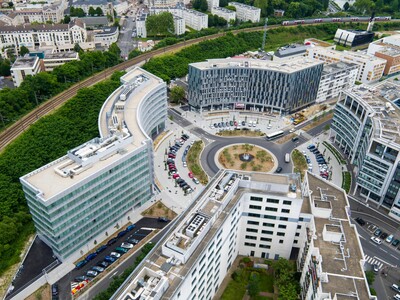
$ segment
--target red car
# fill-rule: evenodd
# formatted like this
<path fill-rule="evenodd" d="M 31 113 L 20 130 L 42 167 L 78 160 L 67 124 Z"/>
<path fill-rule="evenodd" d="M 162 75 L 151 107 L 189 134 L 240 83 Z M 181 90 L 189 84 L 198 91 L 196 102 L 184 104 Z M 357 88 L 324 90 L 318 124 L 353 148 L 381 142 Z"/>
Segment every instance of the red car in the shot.
<path fill-rule="evenodd" d="M 173 180 L 174 179 L 180 178 L 180 176 L 177 172 L 176 174 L 173 174 L 172 178 L 173 176 Z"/>
<path fill-rule="evenodd" d="M 188 175 L 190 178 L 193 178 L 194 176 L 192 172 L 189 172 Z"/>

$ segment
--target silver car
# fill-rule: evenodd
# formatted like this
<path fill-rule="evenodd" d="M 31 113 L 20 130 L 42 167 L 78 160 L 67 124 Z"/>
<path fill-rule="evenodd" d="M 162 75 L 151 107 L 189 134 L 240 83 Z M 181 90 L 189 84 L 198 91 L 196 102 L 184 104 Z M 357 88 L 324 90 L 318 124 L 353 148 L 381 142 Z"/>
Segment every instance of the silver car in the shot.
<path fill-rule="evenodd" d="M 131 249 L 135 246 L 134 245 L 130 243 L 125 242 L 124 241 L 121 245 L 122 248 Z"/>

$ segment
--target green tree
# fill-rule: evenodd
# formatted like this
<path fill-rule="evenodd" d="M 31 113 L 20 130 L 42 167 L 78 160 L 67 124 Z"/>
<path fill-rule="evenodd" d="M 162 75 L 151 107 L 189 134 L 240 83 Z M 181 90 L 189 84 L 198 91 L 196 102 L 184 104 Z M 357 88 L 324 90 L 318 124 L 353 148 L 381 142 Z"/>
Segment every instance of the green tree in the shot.
<path fill-rule="evenodd" d="M 225 7 L 228 6 L 229 1 L 227 0 L 220 0 L 219 3 L 220 8 L 221 7 Z"/>
<path fill-rule="evenodd" d="M 375 273 L 372 271 L 366 271 L 365 273 L 367 281 L 370 286 L 372 285 L 375 279 Z"/>
<path fill-rule="evenodd" d="M 0 76 L 10 76 L 11 74 L 10 70 L 11 68 L 11 63 L 9 59 L 6 59 L 0 58 Z M 1 104 L 0 106 L 1 108 Z"/>
<path fill-rule="evenodd" d="M 73 51 L 74 49 L 74 51 L 79 53 L 80 52 L 84 50 L 80 47 L 79 43 L 76 43 L 74 46 Z"/>
<path fill-rule="evenodd" d="M 200 11 L 206 12 L 208 8 L 207 0 L 194 0 L 193 3 L 193 8 Z"/>
<path fill-rule="evenodd" d="M 95 14 L 99 16 L 105 15 L 104 14 L 101 8 L 99 7 L 97 7 L 95 11 Z"/>
<path fill-rule="evenodd" d="M 109 48 L 108 51 L 109 52 L 114 54 L 118 57 L 120 57 L 121 53 L 121 51 L 117 44 L 116 43 L 112 43 Z"/>
<path fill-rule="evenodd" d="M 70 10 L 70 16 L 73 17 L 84 17 L 86 14 L 83 10 L 82 8 L 77 8 L 71 7 Z"/>
<path fill-rule="evenodd" d="M 150 36 L 167 36 L 174 33 L 174 26 L 173 17 L 171 13 L 167 12 L 163 12 L 163 13 L 156 15 L 152 15 L 148 16 L 146 20 L 146 24 L 147 34 Z"/>
<path fill-rule="evenodd" d="M 252 272 L 250 276 L 248 287 L 248 292 L 251 297 L 255 297 L 259 294 L 260 290 L 260 283 L 259 274 L 256 272 Z"/>
<path fill-rule="evenodd" d="M 375 3 L 371 0 L 356 0 L 353 6 L 355 8 L 357 12 L 364 14 L 371 14 L 375 7 Z"/>
<path fill-rule="evenodd" d="M 229 6 L 229 5 L 224 8 L 234 11 L 236 11 L 236 7 L 232 6 Z"/>
<path fill-rule="evenodd" d="M 71 20 L 70 16 L 69 15 L 65 15 L 63 21 L 64 24 L 69 24 Z"/>
<path fill-rule="evenodd" d="M 350 7 L 350 6 L 348 2 L 346 2 L 343 6 L 343 8 L 346 12 Z"/>
<path fill-rule="evenodd" d="M 19 52 L 20 56 L 24 56 L 25 54 L 29 54 L 30 52 L 28 48 L 24 46 L 22 46 L 21 45 L 20 50 Z"/>
<path fill-rule="evenodd" d="M 142 55 L 142 52 L 136 49 L 135 49 L 131 51 L 128 56 L 128 59 L 131 59 L 140 55 L 141 53 Z"/>
<path fill-rule="evenodd" d="M 294 300 L 298 299 L 298 294 L 296 285 L 291 282 L 288 282 L 288 283 L 281 285 L 279 289 L 279 300 Z"/>
<path fill-rule="evenodd" d="M 185 90 L 183 87 L 179 86 L 174 86 L 176 87 L 171 88 L 170 93 L 170 98 L 171 102 L 175 103 L 180 104 L 185 97 Z"/>
<path fill-rule="evenodd" d="M 90 5 L 88 12 L 88 13 L 90 16 L 94 16 L 96 14 L 96 10 L 91 6 Z"/>
<path fill-rule="evenodd" d="M 261 16 L 267 16 L 268 0 L 254 0 L 254 6 L 260 8 L 261 10 Z"/>

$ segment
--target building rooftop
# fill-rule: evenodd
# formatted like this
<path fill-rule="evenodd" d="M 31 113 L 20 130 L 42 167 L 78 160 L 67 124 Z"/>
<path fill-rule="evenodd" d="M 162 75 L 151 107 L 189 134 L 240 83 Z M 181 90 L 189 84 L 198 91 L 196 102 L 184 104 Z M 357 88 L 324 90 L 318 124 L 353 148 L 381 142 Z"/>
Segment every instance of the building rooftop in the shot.
<path fill-rule="evenodd" d="M 32 68 L 38 63 L 39 59 L 37 56 L 29 57 L 31 56 L 26 56 L 22 57 L 18 57 L 11 67 L 11 70 L 16 69 L 21 69 Z"/>
<path fill-rule="evenodd" d="M 235 11 L 230 10 L 224 7 L 215 6 L 214 5 L 213 10 L 218 11 L 220 11 L 226 13 L 235 13 Z"/>
<path fill-rule="evenodd" d="M 293 44 L 291 45 L 286 45 L 288 46 L 281 47 L 276 51 L 274 55 L 280 58 L 281 58 L 298 54 L 305 53 L 306 53 L 306 49 L 310 46 L 306 45 L 297 44 Z"/>
<path fill-rule="evenodd" d="M 390 46 L 386 44 L 382 44 L 383 48 L 376 51 L 376 52 L 384 54 L 390 56 L 394 57 L 396 56 L 400 56 L 400 46 L 394 46 L 392 45 Z"/>
<path fill-rule="evenodd" d="M 110 1 L 106 0 L 77 0 L 72 2 L 72 6 L 90 5 L 108 5 L 106 4 Z"/>
<path fill-rule="evenodd" d="M 103 26 L 108 24 L 108 20 L 106 16 L 101 16 L 97 17 L 89 17 L 79 18 L 82 22 L 86 24 L 86 26 Z"/>
<path fill-rule="evenodd" d="M 118 31 L 118 27 L 117 26 L 113 26 L 111 27 L 107 27 L 100 29 L 95 30 L 94 34 L 97 35 L 107 35 L 116 33 Z"/>
<path fill-rule="evenodd" d="M 289 73 L 294 73 L 303 69 L 315 66 L 322 64 L 322 62 L 317 60 L 312 59 L 305 57 L 296 57 L 289 60 L 276 61 L 262 60 L 258 59 L 238 58 L 216 59 L 210 59 L 204 62 L 194 63 L 190 65 L 203 70 L 217 68 L 231 68 L 233 67 L 242 68 L 242 67 L 254 69 L 260 69 L 273 70 L 278 72 Z"/>
<path fill-rule="evenodd" d="M 356 86 L 345 92 L 358 99 L 362 99 L 369 111 L 370 116 L 372 117 L 374 130 L 373 135 L 375 138 L 380 139 L 388 143 L 392 142 L 394 146 L 400 147 L 400 109 L 392 103 L 400 94 L 398 86 L 390 82 L 386 82 L 373 88 L 362 86 Z"/>
<path fill-rule="evenodd" d="M 231 5 L 240 7 L 245 9 L 257 11 L 261 11 L 261 9 L 253 6 L 247 5 L 242 3 L 234 2 L 229 2 L 228 6 L 229 5 Z"/>
<path fill-rule="evenodd" d="M 205 17 L 208 15 L 206 14 L 195 10 L 184 8 L 183 10 L 189 13 L 197 16 Z"/>
<path fill-rule="evenodd" d="M 349 210 L 349 204 L 345 192 L 327 181 L 307 172 L 307 177 L 310 193 L 310 202 L 314 216 L 315 228 L 315 232 L 312 240 L 319 253 L 313 253 L 315 256 L 315 263 L 320 264 L 321 272 L 321 283 L 323 292 L 331 293 L 332 299 L 369 299 L 368 289 L 366 282 L 363 268 L 364 260 L 364 256 L 355 225 L 350 223 L 348 214 Z"/>
<path fill-rule="evenodd" d="M 331 74 L 342 71 L 347 70 L 358 68 L 358 65 L 353 63 L 343 62 L 336 62 L 338 63 L 327 64 L 329 65 L 324 65 L 322 73 L 322 76 Z"/>
<path fill-rule="evenodd" d="M 226 170 L 220 170 L 211 180 L 206 189 L 202 191 L 189 207 L 180 215 L 178 219 L 160 241 L 158 246 L 154 248 L 140 268 L 136 269 L 120 290 L 117 299 L 139 299 L 141 293 L 145 293 L 161 299 L 171 299 L 172 295 L 204 251 L 207 251 L 208 244 L 215 236 L 223 223 L 244 193 L 251 192 L 262 192 L 284 196 L 303 201 L 300 187 L 299 174 L 289 174 L 275 175 L 263 173 L 242 173 Z M 141 289 L 144 271 L 148 280 L 152 277 L 156 277 L 154 288 Z"/>
<path fill-rule="evenodd" d="M 79 58 L 79 54 L 76 52 L 56 52 L 52 53 L 45 53 L 44 60 L 53 59 L 57 59 L 68 58 L 72 59 Z"/>
<path fill-rule="evenodd" d="M 38 191 L 38 197 L 45 201 L 49 200 L 56 195 L 64 193 L 67 189 L 80 182 L 87 179 L 100 170 L 123 158 L 128 153 L 140 147 L 145 141 L 151 139 L 143 130 L 138 120 L 138 110 L 144 97 L 153 89 L 163 81 L 157 77 L 139 68 L 136 68 L 120 78 L 123 85 L 111 94 L 103 106 L 100 113 L 98 122 L 100 134 L 100 138 L 96 138 L 77 147 L 71 150 L 64 156 L 22 177 L 25 181 Z"/>
<path fill-rule="evenodd" d="M 308 38 L 310 39 L 305 39 L 304 43 L 307 45 L 308 44 L 315 45 L 313 46 L 326 47 L 334 47 L 336 46 L 332 43 L 329 43 L 318 39 L 312 38 Z"/>
<path fill-rule="evenodd" d="M 367 54 L 363 52 L 343 51 L 339 51 L 326 48 L 322 47 L 312 47 L 307 49 L 307 51 L 313 51 L 318 53 L 319 54 L 331 57 L 337 58 L 338 60 L 343 59 L 348 59 L 357 62 L 367 62 L 367 61 L 379 63 L 386 64 L 386 60 L 377 57 L 372 55 Z"/>

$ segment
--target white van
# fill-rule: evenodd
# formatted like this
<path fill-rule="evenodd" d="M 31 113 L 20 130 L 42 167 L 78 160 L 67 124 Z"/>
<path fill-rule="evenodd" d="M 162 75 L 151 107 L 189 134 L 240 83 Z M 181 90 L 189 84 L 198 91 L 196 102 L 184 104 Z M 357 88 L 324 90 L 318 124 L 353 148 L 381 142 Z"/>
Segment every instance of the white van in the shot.
<path fill-rule="evenodd" d="M 285 155 L 285 162 L 288 163 L 290 162 L 290 155 L 291 154 L 287 153 Z"/>

